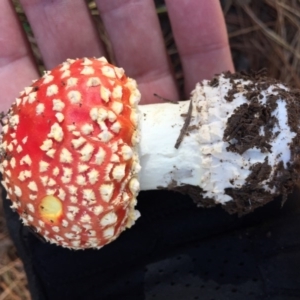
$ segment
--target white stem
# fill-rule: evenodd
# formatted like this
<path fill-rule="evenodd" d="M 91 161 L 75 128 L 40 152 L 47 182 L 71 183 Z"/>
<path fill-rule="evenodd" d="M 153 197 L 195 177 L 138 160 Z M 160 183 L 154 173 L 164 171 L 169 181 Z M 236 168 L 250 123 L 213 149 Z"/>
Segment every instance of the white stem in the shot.
<path fill-rule="evenodd" d="M 182 128 L 189 108 L 190 101 L 184 101 L 177 104 L 168 103 L 160 104 L 139 106 L 140 120 L 141 140 L 139 150 L 140 163 L 142 167 L 140 174 L 140 184 L 141 190 L 157 189 L 159 187 L 166 187 L 176 184 L 178 186 L 188 184 L 198 186 L 200 181 L 200 158 L 199 143 L 193 132 L 189 132 L 184 138 L 178 149 L 174 147 Z"/>

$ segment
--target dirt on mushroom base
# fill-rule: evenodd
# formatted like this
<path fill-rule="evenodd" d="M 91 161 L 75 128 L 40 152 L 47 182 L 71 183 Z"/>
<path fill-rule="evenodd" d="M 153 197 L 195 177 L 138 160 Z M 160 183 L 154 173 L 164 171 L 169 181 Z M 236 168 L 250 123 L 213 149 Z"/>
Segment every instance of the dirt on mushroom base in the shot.
<path fill-rule="evenodd" d="M 300 44 L 298 36 L 300 32 L 300 18 L 297 14 L 300 9 L 300 4 L 296 1 L 289 1 L 285 3 L 279 0 L 243 1 L 221 0 L 229 33 L 230 43 L 236 69 L 246 71 L 250 69 L 259 70 L 266 67 L 269 76 L 285 81 L 300 88 L 300 58 L 297 54 Z M 7 234 L 2 210 L 0 208 L 0 290 L 1 300 L 16 299 L 30 300 L 30 296 L 27 290 L 25 276 L 22 270 L 22 265 Z M 175 74 L 182 89 L 183 83 L 183 77 L 178 54 L 175 45 L 163 0 L 156 0 L 158 14 L 161 24 L 168 52 L 175 70 Z M 29 25 L 21 8 L 18 0 L 13 0 L 19 17 L 29 39 L 36 60 L 41 71 L 44 69 L 42 58 Z M 101 38 L 107 49 L 110 62 L 114 62 L 112 49 L 100 18 L 94 1 L 88 0 L 89 7 Z"/>
<path fill-rule="evenodd" d="M 215 195 L 221 192 L 208 194 L 205 188 L 188 185 L 181 185 L 171 181 L 167 189 L 174 190 L 190 196 L 198 206 L 206 208 L 215 206 L 220 203 L 223 209 L 232 214 L 236 213 L 241 216 L 249 213 L 271 201 L 279 195 L 282 199 L 282 205 L 298 183 L 300 166 L 299 155 L 300 128 L 298 100 L 300 96 L 299 90 L 282 84 L 275 79 L 267 77 L 264 72 L 236 73 L 232 74 L 228 72 L 220 75 L 227 79 L 231 86 L 224 95 L 225 103 L 233 103 L 241 92 L 245 98 L 245 103 L 237 106 L 228 119 L 224 129 L 223 142 L 227 144 L 223 156 L 219 156 L 221 165 L 218 169 L 224 169 L 230 173 L 230 166 L 226 165 L 227 161 L 225 152 L 234 153 L 237 157 L 247 155 L 247 151 L 257 151 L 263 155 L 264 160 L 254 160 L 253 164 L 247 159 L 251 165 L 244 182 L 240 182 L 240 177 L 247 165 L 240 166 L 240 172 L 231 174 L 228 180 L 228 185 L 223 187 L 223 193 L 232 199 L 227 202 L 219 202 Z M 282 133 L 283 128 L 279 124 L 285 124 L 295 133 L 294 138 L 283 147 L 291 153 L 288 163 L 280 159 L 284 157 L 283 152 L 275 152 L 278 138 L 281 142 L 289 136 Z M 206 84 L 211 88 L 222 90 L 222 81 L 219 75 Z M 287 119 L 283 123 L 278 110 L 283 102 L 286 107 Z M 217 180 L 211 170 L 208 175 L 209 181 Z M 189 136 L 189 130 L 184 134 Z M 220 178 L 216 181 L 220 183 Z M 210 153 L 211 157 L 215 155 Z"/>

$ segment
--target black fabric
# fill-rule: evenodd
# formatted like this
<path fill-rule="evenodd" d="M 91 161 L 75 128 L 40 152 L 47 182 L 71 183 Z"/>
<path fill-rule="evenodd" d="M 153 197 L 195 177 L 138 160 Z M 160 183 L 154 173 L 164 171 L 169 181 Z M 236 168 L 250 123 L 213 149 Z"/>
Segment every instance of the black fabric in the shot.
<path fill-rule="evenodd" d="M 140 192 L 138 206 L 142 216 L 135 226 L 125 232 L 114 242 L 99 250 L 72 251 L 42 242 L 20 223 L 16 214 L 11 211 L 9 200 L 3 200 L 10 232 L 25 266 L 33 299 L 43 300 L 54 299 L 86 299 L 90 300 L 97 299 L 126 299 L 139 300 L 158 299 L 187 300 L 191 299 L 212 300 L 239 299 L 252 300 L 256 299 L 289 300 L 300 299 L 300 200 L 298 192 L 281 207 L 281 199 L 277 199 L 253 213 L 243 217 L 228 214 L 219 207 L 208 209 L 197 208 L 189 197 L 176 193 L 165 191 Z"/>

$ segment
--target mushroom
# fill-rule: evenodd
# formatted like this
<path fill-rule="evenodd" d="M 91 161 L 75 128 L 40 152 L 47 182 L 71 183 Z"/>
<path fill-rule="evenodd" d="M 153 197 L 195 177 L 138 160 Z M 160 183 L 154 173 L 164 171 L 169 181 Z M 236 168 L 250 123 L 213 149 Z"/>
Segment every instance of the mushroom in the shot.
<path fill-rule="evenodd" d="M 18 212 L 24 224 L 30 226 L 51 243 L 73 249 L 100 248 L 114 240 L 127 228 L 131 227 L 140 215 L 135 208 L 139 191 L 160 188 L 176 190 L 191 195 L 199 206 L 209 206 L 220 204 L 230 212 L 246 213 L 272 200 L 275 196 L 291 192 L 299 177 L 299 105 L 297 101 L 298 93 L 285 85 L 256 74 L 252 76 L 225 73 L 218 75 L 212 80 L 197 84 L 188 101 L 138 106 L 140 95 L 135 81 L 124 74 L 124 70 L 108 63 L 105 58 L 86 58 L 66 61 L 26 88 L 16 100 L 3 121 L 1 149 L 2 157 L 1 161 L 2 183 L 12 204 L 12 208 Z"/>

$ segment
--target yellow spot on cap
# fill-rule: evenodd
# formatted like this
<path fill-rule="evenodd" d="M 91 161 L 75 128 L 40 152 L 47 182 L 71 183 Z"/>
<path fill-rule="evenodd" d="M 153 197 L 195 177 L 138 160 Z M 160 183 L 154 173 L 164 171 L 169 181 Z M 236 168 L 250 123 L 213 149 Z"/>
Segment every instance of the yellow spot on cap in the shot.
<path fill-rule="evenodd" d="M 57 223 L 58 219 L 62 216 L 63 210 L 63 208 L 62 203 L 60 199 L 52 195 L 47 195 L 49 196 L 44 197 L 41 202 L 39 206 L 39 212 L 41 216 L 42 221 L 50 223 Z"/>

